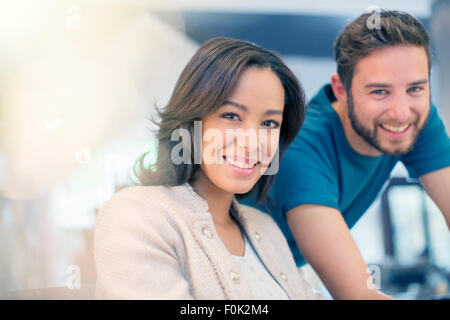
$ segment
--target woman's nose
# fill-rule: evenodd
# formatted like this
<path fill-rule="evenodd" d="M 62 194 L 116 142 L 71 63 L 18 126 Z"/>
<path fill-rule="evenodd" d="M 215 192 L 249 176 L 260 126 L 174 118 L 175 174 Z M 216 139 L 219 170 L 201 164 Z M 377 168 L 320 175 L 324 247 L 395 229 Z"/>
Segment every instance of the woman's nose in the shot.
<path fill-rule="evenodd" d="M 238 130 L 235 137 L 235 143 L 238 153 L 242 156 L 246 158 L 256 159 L 258 154 L 259 146 L 259 136 L 258 131 L 254 128 L 245 128 L 247 129 Z"/>

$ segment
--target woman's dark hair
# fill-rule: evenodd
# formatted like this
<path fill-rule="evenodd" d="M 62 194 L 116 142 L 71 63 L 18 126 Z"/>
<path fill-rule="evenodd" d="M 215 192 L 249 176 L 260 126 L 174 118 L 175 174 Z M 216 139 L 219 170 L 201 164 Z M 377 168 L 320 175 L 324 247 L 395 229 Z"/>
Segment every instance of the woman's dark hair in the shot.
<path fill-rule="evenodd" d="M 161 111 L 157 109 L 160 121 L 156 123 L 159 128 L 157 132 L 158 148 L 158 158 L 154 168 L 143 166 L 147 151 L 137 159 L 133 169 L 134 174 L 139 180 L 139 185 L 159 185 L 174 186 L 195 181 L 196 174 L 200 171 L 200 164 L 195 164 L 192 154 L 189 163 L 175 164 L 170 158 L 173 147 L 181 142 L 171 140 L 171 136 L 175 129 L 185 129 L 190 133 L 190 137 L 194 137 L 194 121 L 199 120 L 215 111 L 222 106 L 233 89 L 242 73 L 248 68 L 269 69 L 280 79 L 285 92 L 285 101 L 282 124 L 280 130 L 280 141 L 278 150 L 280 159 L 283 153 L 299 132 L 304 120 L 306 109 L 306 104 L 303 90 L 295 76 L 276 53 L 262 48 L 249 42 L 223 37 L 218 37 L 205 42 L 198 50 L 185 67 L 176 83 L 173 93 L 166 107 Z M 256 200 L 259 204 L 268 198 L 268 193 L 275 179 L 275 175 L 263 175 L 247 194 L 235 195 L 239 200 L 251 195 L 256 195 Z M 182 143 L 189 144 L 185 150 L 194 150 L 194 139 L 184 139 Z"/>

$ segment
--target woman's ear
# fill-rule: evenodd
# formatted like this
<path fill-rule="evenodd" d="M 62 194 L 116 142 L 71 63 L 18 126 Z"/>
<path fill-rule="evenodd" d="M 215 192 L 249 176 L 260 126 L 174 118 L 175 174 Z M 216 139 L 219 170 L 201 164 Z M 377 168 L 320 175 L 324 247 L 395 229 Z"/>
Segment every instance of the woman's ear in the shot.
<path fill-rule="evenodd" d="M 346 89 L 341 80 L 338 74 L 333 74 L 331 77 L 331 85 L 335 96 L 338 101 L 343 105 L 347 105 L 347 93 Z"/>

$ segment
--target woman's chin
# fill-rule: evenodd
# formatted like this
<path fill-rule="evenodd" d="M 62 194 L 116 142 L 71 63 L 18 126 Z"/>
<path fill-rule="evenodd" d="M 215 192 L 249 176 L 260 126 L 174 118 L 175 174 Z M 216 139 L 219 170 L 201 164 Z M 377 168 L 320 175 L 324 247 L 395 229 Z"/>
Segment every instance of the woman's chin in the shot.
<path fill-rule="evenodd" d="M 228 191 L 235 194 L 244 194 L 248 192 L 253 188 L 254 184 L 250 184 L 252 185 L 238 185 L 240 186 L 235 185 L 229 188 Z"/>

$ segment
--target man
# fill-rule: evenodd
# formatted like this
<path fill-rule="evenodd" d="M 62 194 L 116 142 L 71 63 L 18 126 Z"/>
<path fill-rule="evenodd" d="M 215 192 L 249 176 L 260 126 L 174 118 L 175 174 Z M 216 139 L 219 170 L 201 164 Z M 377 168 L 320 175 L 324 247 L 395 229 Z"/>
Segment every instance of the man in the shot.
<path fill-rule="evenodd" d="M 257 207 L 271 213 L 286 236 L 298 266 L 309 262 L 335 299 L 385 299 L 389 297 L 367 286 L 368 274 L 366 265 L 349 231 L 373 202 L 388 179 L 391 171 L 398 161 L 403 162 L 412 177 L 419 177 L 427 192 L 444 214 L 448 226 L 450 227 L 450 142 L 436 108 L 430 101 L 430 76 L 431 60 L 430 39 L 422 24 L 409 14 L 393 11 L 380 11 L 380 27 L 369 28 L 370 14 L 363 14 L 348 25 L 337 38 L 334 50 L 338 73 L 331 76 L 331 83 L 324 86 L 310 102 L 305 122 L 299 134 L 283 156 L 277 178 L 270 194 L 274 204 L 269 205 L 267 210 L 261 205 Z M 244 204 L 254 205 L 251 199 Z"/>

